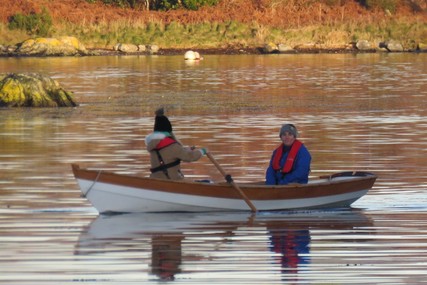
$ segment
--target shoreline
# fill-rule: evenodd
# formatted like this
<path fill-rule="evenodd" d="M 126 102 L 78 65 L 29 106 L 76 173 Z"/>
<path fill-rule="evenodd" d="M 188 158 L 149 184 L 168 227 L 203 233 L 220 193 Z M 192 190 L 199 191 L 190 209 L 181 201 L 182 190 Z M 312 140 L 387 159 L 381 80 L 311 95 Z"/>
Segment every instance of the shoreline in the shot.
<path fill-rule="evenodd" d="M 267 52 L 261 47 L 256 48 L 190 48 L 186 49 L 180 48 L 169 48 L 161 49 L 157 52 L 152 54 L 145 52 L 125 52 L 103 49 L 88 49 L 89 52 L 94 54 L 87 56 L 115 56 L 148 55 L 174 56 L 179 55 L 185 56 L 183 55 L 190 50 L 199 52 L 202 57 L 206 55 L 258 55 L 281 54 L 354 54 L 377 53 L 426 53 L 426 50 L 415 50 L 393 51 L 389 51 L 385 49 L 374 49 L 376 48 L 361 50 L 355 48 L 295 48 L 291 51 L 279 52 L 280 51 Z"/>
<path fill-rule="evenodd" d="M 139 45 L 126 43 L 120 43 L 111 48 L 103 47 L 85 47 L 75 36 L 67 36 L 56 38 L 48 38 L 40 37 L 28 39 L 18 44 L 10 46 L 6 46 L 0 45 L 0 57 L 38 57 L 61 56 L 105 56 L 136 55 L 184 55 L 188 52 L 197 52 L 200 56 L 209 55 L 238 55 L 245 54 L 249 55 L 268 54 L 349 54 L 382 52 L 386 53 L 395 52 L 427 52 L 427 45 L 423 43 L 419 43 L 406 46 L 401 42 L 392 40 L 373 43 L 366 40 L 338 44 L 306 43 L 294 45 L 270 43 L 262 45 L 220 45 L 212 47 L 204 47 L 201 44 L 199 48 L 178 48 L 170 47 L 162 48 L 156 44 Z"/>
<path fill-rule="evenodd" d="M 420 49 L 397 51 L 390 51 L 384 48 L 359 49 L 351 46 L 337 48 L 325 47 L 320 48 L 311 46 L 309 47 L 305 46 L 286 51 L 277 51 L 267 52 L 263 47 L 252 47 L 240 48 L 236 47 L 220 48 L 170 48 L 160 49 L 154 53 L 150 53 L 145 51 L 131 52 L 124 52 L 111 49 L 87 48 L 87 54 L 66 55 L 56 54 L 58 55 L 36 54 L 25 54 L 13 52 L 0 52 L 0 57 L 57 57 L 90 56 L 126 56 L 143 55 L 147 56 L 151 55 L 166 56 L 173 56 L 180 55 L 184 56 L 185 52 L 190 50 L 199 52 L 202 57 L 206 55 L 257 55 L 280 54 L 355 54 L 378 53 L 426 53 L 427 50 L 418 50 Z"/>

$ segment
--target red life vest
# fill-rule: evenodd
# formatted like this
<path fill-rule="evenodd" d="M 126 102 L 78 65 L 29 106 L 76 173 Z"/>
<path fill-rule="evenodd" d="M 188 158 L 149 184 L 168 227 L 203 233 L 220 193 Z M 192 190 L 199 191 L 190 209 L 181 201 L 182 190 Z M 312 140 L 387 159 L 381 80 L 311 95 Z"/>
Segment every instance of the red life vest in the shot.
<path fill-rule="evenodd" d="M 303 145 L 301 141 L 297 140 L 295 140 L 291 147 L 284 166 L 281 170 L 282 173 L 289 173 L 292 169 L 296 156 L 298 152 L 302 145 Z M 279 171 L 280 169 L 280 161 L 283 155 L 283 142 L 276 150 L 273 159 L 272 166 L 275 171 Z"/>
<path fill-rule="evenodd" d="M 168 171 L 168 167 L 169 168 L 179 165 L 181 160 L 179 159 L 176 160 L 170 163 L 166 164 L 160 154 L 161 149 L 166 147 L 175 143 L 177 143 L 177 141 L 170 137 L 166 137 L 160 141 L 156 146 L 157 147 L 153 150 L 156 152 L 159 162 L 160 165 L 149 170 L 153 173 L 160 171 L 163 171 L 165 175 L 169 180 L 170 178 Z"/>
<path fill-rule="evenodd" d="M 159 150 L 168 146 L 174 143 L 177 143 L 177 141 L 170 137 L 166 137 L 160 141 L 156 146 L 155 150 Z"/>

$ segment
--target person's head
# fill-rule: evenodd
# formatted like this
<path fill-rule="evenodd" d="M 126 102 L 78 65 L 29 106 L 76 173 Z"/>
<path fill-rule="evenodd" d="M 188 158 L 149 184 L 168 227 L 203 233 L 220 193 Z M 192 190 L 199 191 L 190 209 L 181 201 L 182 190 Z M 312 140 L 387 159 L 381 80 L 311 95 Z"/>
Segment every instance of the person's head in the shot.
<path fill-rule="evenodd" d="M 156 114 L 154 127 L 154 131 L 163 132 L 167 132 L 172 133 L 172 126 L 169 120 L 164 114 L 164 109 L 162 108 L 158 109 L 157 109 L 155 113 Z"/>
<path fill-rule="evenodd" d="M 280 139 L 281 139 L 285 146 L 291 146 L 294 142 L 298 135 L 298 132 L 296 128 L 293 124 L 283 124 L 281 128 L 279 134 Z"/>

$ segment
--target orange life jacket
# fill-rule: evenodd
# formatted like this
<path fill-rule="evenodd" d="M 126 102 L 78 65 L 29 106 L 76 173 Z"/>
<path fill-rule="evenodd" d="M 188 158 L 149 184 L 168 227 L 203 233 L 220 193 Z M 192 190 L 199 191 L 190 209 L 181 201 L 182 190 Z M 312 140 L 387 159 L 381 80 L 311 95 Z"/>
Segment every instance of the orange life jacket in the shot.
<path fill-rule="evenodd" d="M 275 171 L 279 171 L 280 169 L 282 173 L 289 173 L 292 169 L 296 156 L 298 152 L 302 145 L 303 145 L 301 141 L 297 140 L 295 140 L 291 147 L 285 163 L 283 168 L 281 170 L 280 168 L 280 161 L 283 155 L 283 143 L 276 149 L 274 157 L 273 156 L 272 166 Z"/>

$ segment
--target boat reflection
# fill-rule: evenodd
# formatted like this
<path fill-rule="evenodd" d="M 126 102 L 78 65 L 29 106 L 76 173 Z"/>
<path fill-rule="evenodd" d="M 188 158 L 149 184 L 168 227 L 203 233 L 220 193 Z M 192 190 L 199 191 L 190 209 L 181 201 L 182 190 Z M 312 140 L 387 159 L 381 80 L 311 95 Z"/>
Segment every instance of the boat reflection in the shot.
<path fill-rule="evenodd" d="M 233 258 L 248 260 L 246 264 L 266 262 L 275 268 L 280 268 L 278 273 L 288 281 L 293 280 L 298 273 L 310 264 L 311 231 L 339 230 L 344 235 L 360 227 L 372 226 L 372 222 L 362 211 L 347 209 L 336 211 L 274 212 L 253 214 L 244 212 L 230 213 L 156 213 L 128 214 L 99 216 L 82 232 L 75 248 L 75 255 L 93 256 L 100 255 L 104 258 L 134 259 L 136 251 L 147 274 L 161 280 L 173 280 L 180 274 L 191 275 L 195 266 L 209 268 L 208 263 L 215 263 L 216 268 L 230 271 Z M 263 260 L 257 260 L 260 251 L 263 252 Z"/>

